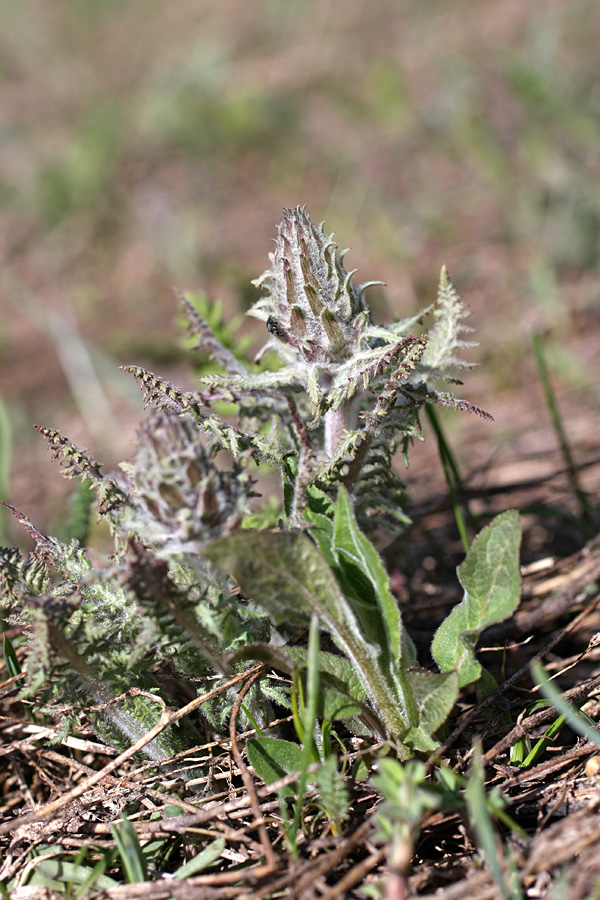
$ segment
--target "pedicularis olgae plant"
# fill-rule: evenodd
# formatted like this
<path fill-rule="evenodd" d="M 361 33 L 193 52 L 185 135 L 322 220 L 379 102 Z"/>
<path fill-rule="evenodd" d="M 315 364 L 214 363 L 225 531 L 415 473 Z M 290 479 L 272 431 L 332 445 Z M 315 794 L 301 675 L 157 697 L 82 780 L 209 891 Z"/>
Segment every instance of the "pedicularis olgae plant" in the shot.
<path fill-rule="evenodd" d="M 435 304 L 417 316 L 384 326 L 373 324 L 366 299 L 368 284 L 356 285 L 334 240 L 300 208 L 284 211 L 268 270 L 254 284 L 264 292 L 249 312 L 265 323 L 268 340 L 253 365 L 241 360 L 190 298 L 181 298 L 192 334 L 217 371 L 202 375 L 197 391 L 186 391 L 137 366 L 125 367 L 141 384 L 154 409 L 140 431 L 138 454 L 113 477 L 56 431 L 40 427 L 68 477 L 83 478 L 78 501 L 84 506 L 95 491 L 100 516 L 108 520 L 115 543 L 111 556 L 91 562 L 81 530 L 67 541 L 42 535 L 26 517 L 13 510 L 37 542 L 27 558 L 14 549 L 1 551 L 2 596 L 7 617 L 26 631 L 27 684 L 22 693 L 44 709 L 60 701 L 72 719 L 87 711 L 99 734 L 119 747 L 138 738 L 155 722 L 176 678 L 202 688 L 205 679 L 238 671 L 254 658 L 293 674 L 306 665 L 306 649 L 281 644 L 290 626 L 308 624 L 315 615 L 341 652 L 319 652 L 319 718 L 327 724 L 341 718 L 354 733 L 395 740 L 401 758 L 437 747 L 437 733 L 449 716 L 461 686 L 477 680 L 481 671 L 473 652 L 480 630 L 512 613 L 519 597 L 518 514 L 505 512 L 479 534 L 459 572 L 465 596 L 436 634 L 431 647 L 436 670 L 420 668 L 370 533 L 404 527 L 404 486 L 392 463 L 420 436 L 419 411 L 433 403 L 489 415 L 451 393 L 463 361 L 466 310 L 443 269 Z M 276 528 L 250 529 L 255 466 L 277 467 L 282 477 L 282 502 Z M 289 702 L 282 685 L 267 678 L 257 681 L 244 703 L 254 722 L 267 722 L 271 704 Z M 192 724 L 166 730 L 146 750 L 156 760 L 199 740 Z M 230 692 L 202 709 L 216 729 L 223 725 L 236 699 Z M 420 333 L 424 314 L 431 313 L 432 327 Z M 279 630 L 278 647 L 271 640 L 273 627 Z"/>

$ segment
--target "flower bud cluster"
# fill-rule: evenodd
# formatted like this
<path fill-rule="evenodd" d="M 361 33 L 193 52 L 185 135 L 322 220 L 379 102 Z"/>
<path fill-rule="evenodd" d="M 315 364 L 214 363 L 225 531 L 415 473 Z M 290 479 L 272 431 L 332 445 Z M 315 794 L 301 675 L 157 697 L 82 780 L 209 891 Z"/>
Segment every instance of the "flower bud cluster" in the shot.
<path fill-rule="evenodd" d="M 257 287 L 266 289 L 268 293 L 251 308 L 250 314 L 265 321 L 271 337 L 266 347 L 275 347 L 284 359 L 304 366 L 331 369 L 354 355 L 364 345 L 369 324 L 369 313 L 364 296 L 364 286 L 356 286 L 352 281 L 353 272 L 346 270 L 343 264 L 344 252 L 340 252 L 332 236 L 326 235 L 322 228 L 313 224 L 304 208 L 284 209 L 278 229 L 275 252 L 270 254 L 271 267 L 253 282 Z"/>
<path fill-rule="evenodd" d="M 139 434 L 139 449 L 132 464 L 121 464 L 130 481 L 128 492 L 133 511 L 133 527 L 143 542 L 153 544 L 160 553 L 175 553 L 195 544 L 203 544 L 234 530 L 246 510 L 252 482 L 248 474 L 237 464 L 233 470 L 217 470 L 214 459 L 216 449 L 200 436 L 196 427 L 190 419 L 171 412 L 154 411 L 144 424 Z"/>

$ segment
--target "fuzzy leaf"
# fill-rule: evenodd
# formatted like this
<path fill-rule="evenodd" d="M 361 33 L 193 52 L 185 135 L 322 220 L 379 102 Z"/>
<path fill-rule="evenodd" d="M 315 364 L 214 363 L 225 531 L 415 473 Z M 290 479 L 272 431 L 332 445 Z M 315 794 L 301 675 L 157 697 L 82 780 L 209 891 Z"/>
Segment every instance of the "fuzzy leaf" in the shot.
<path fill-rule="evenodd" d="M 416 750 L 427 752 L 434 751 L 440 742 L 432 737 L 448 718 L 458 695 L 459 687 L 459 680 L 457 672 L 435 673 L 425 669 L 413 669 L 406 674 L 413 692 L 419 712 L 419 725 L 410 729 L 401 739 Z"/>
<path fill-rule="evenodd" d="M 324 620 L 333 624 L 352 616 L 350 609 L 324 559 L 309 538 L 302 534 L 259 532 L 249 531 L 216 541 L 203 551 L 207 557 L 225 571 L 233 574 L 244 592 L 269 611 L 276 623 L 307 624 L 313 611 L 317 611 Z"/>
<path fill-rule="evenodd" d="M 349 660 L 343 657 L 322 651 L 319 654 L 319 694 L 317 708 L 317 716 L 321 719 L 331 721 L 359 716 L 364 712 L 368 719 L 374 715 L 365 705 L 365 690 Z M 277 648 L 267 644 L 250 644 L 233 653 L 230 658 L 231 662 L 248 659 L 262 662 L 291 676 L 298 667 L 307 667 L 307 648 L 295 646 Z"/>
<path fill-rule="evenodd" d="M 366 640 L 351 606 L 340 590 L 334 574 L 318 549 L 305 534 L 257 532 L 246 532 L 214 542 L 203 551 L 208 558 L 225 571 L 233 575 L 244 593 L 265 608 L 277 622 L 306 623 L 312 612 L 316 612 L 322 626 L 328 629 L 340 647 L 351 660 L 361 678 L 370 701 L 385 725 L 387 734 L 397 734 L 406 728 L 406 706 L 404 692 L 380 663 L 381 649 Z"/>
<path fill-rule="evenodd" d="M 457 569 L 458 577 L 465 591 L 463 600 L 455 607 L 436 633 L 432 645 L 432 655 L 444 673 L 456 669 L 460 678 L 460 686 L 470 684 L 480 676 L 481 667 L 474 657 L 474 650 L 480 634 L 485 628 L 510 616 L 519 602 L 520 588 L 519 552 L 521 533 L 518 511 L 509 510 L 496 517 L 475 539 L 464 562 Z"/>
<path fill-rule="evenodd" d="M 247 746 L 248 758 L 256 773 L 265 783 L 270 784 L 287 775 L 297 772 L 301 769 L 303 752 L 301 747 L 291 742 L 279 739 L 259 737 L 248 741 Z M 284 796 L 293 797 L 295 793 L 294 788 L 290 786 L 281 790 Z"/>
<path fill-rule="evenodd" d="M 374 546 L 360 531 L 346 490 L 340 486 L 334 517 L 334 548 L 341 567 L 346 595 L 353 600 L 353 607 L 365 633 L 373 642 L 386 647 L 388 664 L 405 668 L 414 664 L 414 647 L 404 634 L 398 605 L 391 592 L 387 573 Z"/>
<path fill-rule="evenodd" d="M 60 459 L 62 466 L 63 477 L 70 478 L 80 477 L 89 480 L 97 494 L 100 514 L 109 513 L 127 502 L 127 498 L 114 479 L 104 475 L 101 470 L 101 465 L 85 450 L 76 446 L 63 435 L 54 429 L 36 425 L 36 429 L 47 440 L 49 448 L 53 454 L 53 459 Z"/>
<path fill-rule="evenodd" d="M 473 365 L 460 359 L 457 354 L 460 350 L 474 347 L 473 343 L 461 339 L 459 334 L 473 331 L 462 323 L 469 313 L 449 278 L 446 268 L 442 267 L 440 275 L 436 305 L 434 312 L 435 324 L 430 331 L 426 350 L 422 359 L 422 370 L 434 377 L 447 376 L 453 369 L 469 367 Z"/>

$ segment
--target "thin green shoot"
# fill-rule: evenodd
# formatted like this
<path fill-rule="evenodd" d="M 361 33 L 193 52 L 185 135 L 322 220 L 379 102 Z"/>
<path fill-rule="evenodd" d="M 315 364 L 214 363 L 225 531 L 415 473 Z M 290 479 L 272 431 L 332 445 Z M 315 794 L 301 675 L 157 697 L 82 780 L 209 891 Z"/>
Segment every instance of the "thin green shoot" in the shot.
<path fill-rule="evenodd" d="M 130 821 L 123 816 L 120 826 L 111 825 L 111 831 L 120 855 L 127 883 L 133 884 L 147 881 L 148 874 L 146 860 L 142 851 L 137 834 Z"/>
<path fill-rule="evenodd" d="M 262 730 L 260 726 L 248 707 L 244 704 L 242 704 L 242 709 L 247 718 L 248 718 L 257 734 L 257 735 L 262 736 Z"/>
<path fill-rule="evenodd" d="M 483 766 L 481 748 L 480 743 L 475 743 L 472 769 L 466 785 L 465 798 L 469 819 L 475 832 L 477 843 L 500 894 L 503 900 L 512 900 L 515 896 L 508 886 L 499 858 L 497 837 L 494 828 L 488 806 L 488 799 L 485 791 Z"/>
<path fill-rule="evenodd" d="M 220 858 L 225 848 L 225 842 L 224 838 L 217 838 L 206 846 L 195 856 L 180 866 L 173 875 L 174 879 L 182 880 L 198 874 L 202 872 Z"/>
<path fill-rule="evenodd" d="M 321 723 L 321 751 L 324 761 L 330 758 L 332 754 L 332 744 L 331 740 L 332 730 L 332 721 L 326 720 Z"/>
<path fill-rule="evenodd" d="M 439 781 L 439 789 L 443 798 L 442 808 L 447 809 L 459 805 L 459 795 L 461 791 L 465 793 L 469 782 L 464 776 L 447 766 L 442 765 L 436 774 Z M 523 840 L 527 841 L 530 835 L 506 812 L 504 798 L 497 788 L 490 793 L 485 795 L 485 800 L 489 815 L 499 821 L 507 828 Z"/>
<path fill-rule="evenodd" d="M 3 653 L 9 677 L 10 678 L 22 677 L 22 669 L 13 645 L 6 632 L 3 632 Z"/>
<path fill-rule="evenodd" d="M 74 869 L 85 869 L 84 863 L 88 852 L 89 847 L 85 846 L 80 848 L 80 849 L 74 858 L 73 865 Z M 78 892 L 75 888 L 75 880 L 71 878 L 66 884 L 65 895 L 66 900 L 71 900 L 72 896 L 78 897 Z M 89 877 L 85 881 L 86 885 L 91 883 Z M 89 870 L 91 875 L 91 870 Z"/>
<path fill-rule="evenodd" d="M 565 699 L 547 676 L 541 663 L 537 660 L 531 664 L 531 673 L 536 682 L 540 687 L 541 692 L 551 703 L 559 714 L 563 716 L 571 728 L 577 733 L 600 747 L 600 733 L 597 727 L 590 723 L 588 718 Z"/>
<path fill-rule="evenodd" d="M 581 487 L 568 439 L 554 389 L 550 379 L 545 355 L 540 335 L 534 331 L 532 335 L 532 345 L 539 377 L 542 385 L 547 406 L 565 464 L 573 492 L 578 501 L 580 513 L 579 524 L 582 535 L 586 541 L 591 539 L 594 535 L 591 510 L 588 495 Z"/>
<path fill-rule="evenodd" d="M 292 717 L 294 728 L 299 741 L 304 745 L 305 737 L 304 731 L 303 708 L 304 704 L 303 699 L 303 685 L 300 671 L 296 668 L 292 677 L 291 705 Z"/>
<path fill-rule="evenodd" d="M 112 861 L 112 854 L 105 854 L 90 871 L 89 877 L 81 883 L 81 885 L 76 889 L 75 896 L 75 900 L 79 900 L 88 896 L 93 886 L 100 877 L 103 876 L 108 866 Z M 86 847 L 80 852 L 84 851 L 81 862 L 90 848 Z"/>
<path fill-rule="evenodd" d="M 24 677 L 21 666 L 12 642 L 5 631 L 3 634 L 3 653 L 9 678 L 17 678 L 21 682 Z M 28 721 L 35 722 L 35 716 L 29 705 L 25 705 L 25 714 Z"/>
<path fill-rule="evenodd" d="M 542 737 L 540 737 L 532 748 L 527 737 L 521 739 L 516 742 L 511 749 L 510 754 L 510 760 L 512 765 L 519 766 L 525 768 L 535 765 L 546 749 L 549 742 L 553 740 L 560 732 L 565 722 L 565 717 L 561 715 L 553 722 Z M 551 704 L 546 699 L 541 699 L 536 701 L 527 708 L 526 715 L 530 715 L 534 712 Z"/>
<path fill-rule="evenodd" d="M 457 526 L 465 552 L 468 553 L 470 541 L 464 515 L 458 498 L 458 494 L 462 488 L 462 481 L 456 460 L 447 440 L 436 412 L 431 403 L 425 406 L 426 413 L 436 436 L 439 454 Z M 472 517 L 465 501 L 465 508 L 468 517 L 471 522 Z"/>
<path fill-rule="evenodd" d="M 290 851 L 296 860 L 298 858 L 297 837 L 301 821 L 303 801 L 308 781 L 308 769 L 313 761 L 315 752 L 313 734 L 316 720 L 319 694 L 319 623 L 317 615 L 313 614 L 311 618 L 309 633 L 307 663 L 307 685 L 308 701 L 305 711 L 303 726 L 304 738 L 300 774 L 298 781 L 297 798 L 294 810 L 294 817 L 289 832 Z"/>

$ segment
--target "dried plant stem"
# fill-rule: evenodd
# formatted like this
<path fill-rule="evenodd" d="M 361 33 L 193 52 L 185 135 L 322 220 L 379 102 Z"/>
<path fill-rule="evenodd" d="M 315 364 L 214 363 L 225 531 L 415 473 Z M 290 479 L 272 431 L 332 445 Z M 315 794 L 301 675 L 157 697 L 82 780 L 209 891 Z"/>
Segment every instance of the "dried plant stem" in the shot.
<path fill-rule="evenodd" d="M 111 761 L 103 768 L 55 800 L 32 812 L 20 817 L 18 821 L 19 827 L 34 822 L 42 821 L 54 816 L 57 812 L 82 795 L 120 767 L 123 763 L 137 754 L 166 728 L 183 718 L 215 696 L 227 691 L 236 684 L 263 667 L 258 666 L 247 671 L 234 676 L 219 686 L 197 697 L 180 709 L 170 713 L 164 709 L 160 721 L 133 745 Z M 12 819 L 0 825 L 0 835 L 9 833 L 14 829 L 15 823 Z"/>

